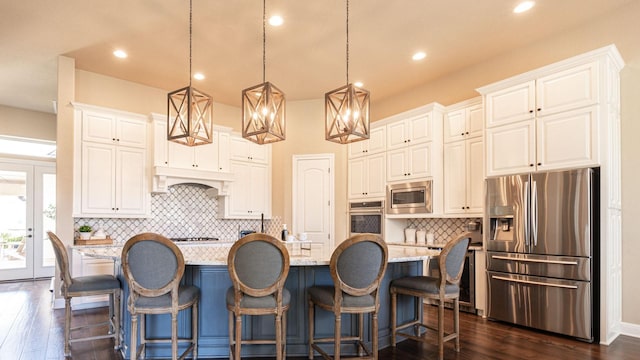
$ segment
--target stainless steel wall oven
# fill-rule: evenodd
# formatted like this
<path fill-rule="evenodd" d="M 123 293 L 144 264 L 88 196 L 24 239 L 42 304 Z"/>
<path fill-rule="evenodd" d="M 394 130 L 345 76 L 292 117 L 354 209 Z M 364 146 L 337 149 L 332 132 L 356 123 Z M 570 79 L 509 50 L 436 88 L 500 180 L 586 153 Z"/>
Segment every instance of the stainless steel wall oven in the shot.
<path fill-rule="evenodd" d="M 350 236 L 351 236 L 363 233 L 372 233 L 384 237 L 384 201 L 370 201 L 368 202 L 351 202 L 349 208 Z"/>

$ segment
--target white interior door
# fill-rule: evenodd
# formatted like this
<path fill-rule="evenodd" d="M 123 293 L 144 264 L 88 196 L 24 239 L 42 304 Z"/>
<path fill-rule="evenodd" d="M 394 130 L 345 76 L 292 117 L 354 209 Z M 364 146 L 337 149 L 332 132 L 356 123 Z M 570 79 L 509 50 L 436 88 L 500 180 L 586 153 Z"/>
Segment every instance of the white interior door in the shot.
<path fill-rule="evenodd" d="M 306 232 L 309 239 L 313 242 L 312 246 L 321 247 L 323 256 L 328 258 L 334 246 L 334 182 L 334 154 L 316 154 L 312 155 L 293 155 L 293 211 L 292 215 L 294 236 L 302 232 Z"/>
<path fill-rule="evenodd" d="M 38 277 L 53 277 L 55 262 L 54 254 L 47 236 L 45 229 L 55 231 L 55 166 L 46 164 L 37 163 L 29 164 L 27 160 L 19 163 L 9 161 L 0 163 L 0 280 L 28 279 Z"/>

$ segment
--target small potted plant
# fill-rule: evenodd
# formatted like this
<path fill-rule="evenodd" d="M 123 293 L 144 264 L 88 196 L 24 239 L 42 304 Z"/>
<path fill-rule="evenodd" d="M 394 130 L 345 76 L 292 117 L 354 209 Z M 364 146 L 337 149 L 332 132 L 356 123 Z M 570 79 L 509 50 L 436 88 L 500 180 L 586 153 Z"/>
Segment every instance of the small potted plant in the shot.
<path fill-rule="evenodd" d="M 80 234 L 80 239 L 85 240 L 87 240 L 91 238 L 92 232 L 92 227 L 88 225 L 83 225 L 79 227 L 78 230 Z"/>

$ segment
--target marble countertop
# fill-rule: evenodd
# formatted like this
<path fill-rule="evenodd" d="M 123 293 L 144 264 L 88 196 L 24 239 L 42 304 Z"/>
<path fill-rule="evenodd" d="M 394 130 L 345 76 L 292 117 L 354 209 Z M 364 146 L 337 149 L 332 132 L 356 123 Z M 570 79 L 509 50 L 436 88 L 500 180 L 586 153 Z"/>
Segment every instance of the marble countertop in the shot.
<path fill-rule="evenodd" d="M 183 253 L 186 265 L 227 265 L 227 256 L 232 243 L 227 242 L 210 242 L 206 243 L 179 243 L 177 244 Z M 425 260 L 438 255 L 440 251 L 436 249 L 429 249 L 425 247 L 389 247 L 389 262 L 401 262 Z M 74 250 L 86 256 L 96 258 L 115 260 L 119 260 L 122 250 L 122 245 L 101 246 L 97 245 L 87 246 L 75 246 L 70 247 Z M 316 257 L 309 255 L 296 255 L 290 255 L 290 266 L 312 266 L 329 265 L 329 258 Z M 286 243 L 289 244 L 301 244 L 298 242 Z"/>
<path fill-rule="evenodd" d="M 438 250 L 443 248 L 445 244 L 436 244 L 432 245 L 420 244 L 416 244 L 397 242 L 388 242 L 387 245 L 390 246 L 401 246 L 414 248 L 418 248 L 433 249 Z M 477 244 L 475 243 L 470 245 L 468 249 L 472 251 L 479 251 L 483 250 L 482 242 Z"/>

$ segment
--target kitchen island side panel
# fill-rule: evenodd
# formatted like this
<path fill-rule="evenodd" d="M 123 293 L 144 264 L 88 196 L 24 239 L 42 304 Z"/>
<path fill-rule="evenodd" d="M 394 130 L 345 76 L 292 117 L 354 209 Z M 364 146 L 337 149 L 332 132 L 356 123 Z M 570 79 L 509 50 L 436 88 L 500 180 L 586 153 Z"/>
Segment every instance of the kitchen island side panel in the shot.
<path fill-rule="evenodd" d="M 182 283 L 198 286 L 201 290 L 199 310 L 198 356 L 204 358 L 229 358 L 228 312 L 226 307 L 225 296 L 227 289 L 232 286 L 226 266 L 218 265 L 187 265 Z M 291 303 L 287 315 L 287 356 L 308 356 L 308 304 L 305 289 L 315 285 L 331 285 L 332 281 L 328 265 L 313 265 L 311 266 L 291 266 L 285 286 L 291 293 Z M 422 261 L 408 261 L 389 263 L 380 288 L 379 336 L 379 348 L 390 346 L 391 327 L 390 322 L 390 303 L 389 286 L 392 280 L 400 277 L 422 275 Z M 274 337 L 275 328 L 273 316 L 244 316 L 243 321 L 243 339 L 269 339 Z M 125 359 L 129 359 L 131 316 L 127 309 L 128 288 L 120 270 L 119 277 L 123 285 L 122 311 L 123 355 Z M 151 315 L 147 319 L 147 337 L 170 337 L 170 315 Z M 334 318 L 332 313 L 324 311 L 316 307 L 316 336 L 333 336 Z M 398 322 L 410 321 L 415 315 L 416 299 L 400 296 L 398 303 Z M 273 356 L 275 352 L 274 345 L 248 345 L 242 347 L 242 356 Z M 178 319 L 179 337 L 190 336 L 191 310 L 180 311 Z M 148 344 L 147 357 L 163 357 L 170 356 L 170 344 Z M 343 315 L 342 324 L 342 334 L 355 333 L 357 326 L 357 316 Z M 369 318 L 365 315 L 365 338 L 370 347 Z M 333 345 L 327 345 L 325 349 L 331 354 Z M 184 350 L 187 345 L 180 345 L 179 350 Z M 344 351 L 353 351 L 353 347 L 347 347 Z"/>

